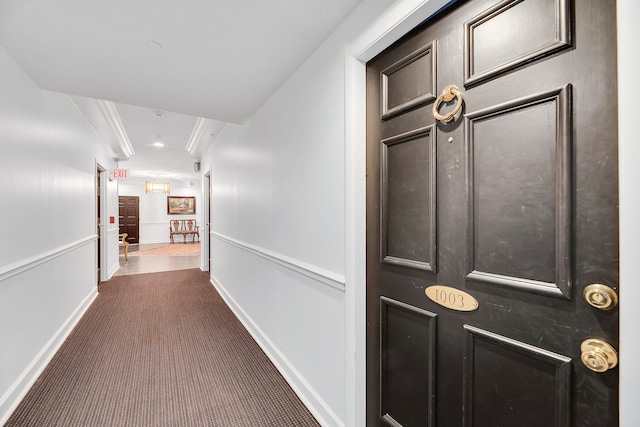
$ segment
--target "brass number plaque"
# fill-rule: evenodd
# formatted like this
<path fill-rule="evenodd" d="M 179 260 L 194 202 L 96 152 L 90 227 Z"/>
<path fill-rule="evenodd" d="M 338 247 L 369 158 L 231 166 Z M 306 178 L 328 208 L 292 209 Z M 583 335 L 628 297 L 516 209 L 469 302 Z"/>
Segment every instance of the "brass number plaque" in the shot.
<path fill-rule="evenodd" d="M 434 302 L 447 308 L 458 311 L 473 311 L 477 309 L 479 305 L 477 300 L 472 296 L 464 292 L 452 287 L 438 285 L 434 285 L 425 289 L 426 296 Z"/>

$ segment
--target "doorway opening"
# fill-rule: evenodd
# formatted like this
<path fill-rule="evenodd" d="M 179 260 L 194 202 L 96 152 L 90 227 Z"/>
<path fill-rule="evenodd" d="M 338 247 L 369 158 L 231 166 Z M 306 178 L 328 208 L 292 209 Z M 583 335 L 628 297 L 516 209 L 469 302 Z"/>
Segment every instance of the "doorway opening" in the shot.
<path fill-rule="evenodd" d="M 97 258 L 96 262 L 97 270 L 97 283 L 99 284 L 103 279 L 102 266 L 106 264 L 103 259 L 106 252 L 103 246 L 106 242 L 104 235 L 104 225 L 101 219 L 105 217 L 106 207 L 106 190 L 105 173 L 106 169 L 100 165 L 96 163 L 96 222 L 97 240 L 96 244 L 97 252 Z"/>
<path fill-rule="evenodd" d="M 211 238 L 210 240 L 211 232 L 211 195 L 212 191 L 211 176 L 211 172 L 205 173 L 204 190 L 204 216 L 206 224 L 206 228 L 205 231 L 206 235 L 203 240 L 204 247 L 203 250 L 204 256 L 203 271 L 211 271 Z"/>

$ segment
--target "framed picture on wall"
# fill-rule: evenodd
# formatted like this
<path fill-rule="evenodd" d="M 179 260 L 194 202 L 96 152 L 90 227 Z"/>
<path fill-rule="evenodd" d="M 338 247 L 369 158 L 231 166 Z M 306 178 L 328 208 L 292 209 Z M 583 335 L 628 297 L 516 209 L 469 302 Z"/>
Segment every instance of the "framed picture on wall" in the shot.
<path fill-rule="evenodd" d="M 169 215 L 195 215 L 195 197 L 169 196 L 167 196 L 167 206 Z"/>

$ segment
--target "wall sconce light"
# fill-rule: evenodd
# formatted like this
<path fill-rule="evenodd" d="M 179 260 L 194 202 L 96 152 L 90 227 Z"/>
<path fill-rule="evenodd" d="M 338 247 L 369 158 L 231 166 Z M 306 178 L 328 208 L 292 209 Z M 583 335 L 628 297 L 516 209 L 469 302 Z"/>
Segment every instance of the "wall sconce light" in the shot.
<path fill-rule="evenodd" d="M 170 194 L 170 182 L 152 182 L 147 180 L 146 182 L 145 180 L 145 193 L 161 193 Z"/>

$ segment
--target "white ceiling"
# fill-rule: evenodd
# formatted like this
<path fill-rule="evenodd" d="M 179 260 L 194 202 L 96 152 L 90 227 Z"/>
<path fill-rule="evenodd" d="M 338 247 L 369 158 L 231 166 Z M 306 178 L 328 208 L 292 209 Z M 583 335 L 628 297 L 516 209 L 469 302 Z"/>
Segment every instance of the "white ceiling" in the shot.
<path fill-rule="evenodd" d="M 162 174 L 193 174 L 193 162 L 227 122 L 243 123 L 259 108 L 349 13 L 361 0 L 27 0 L 0 0 L 0 43 L 42 89 L 113 102 L 135 153 L 122 167 Z M 201 130 L 195 152 L 188 154 L 184 148 L 199 124 Z M 159 136 L 165 144 L 164 150 L 148 146 Z M 211 120 L 198 123 L 197 117 Z M 157 110 L 163 112 L 162 117 L 156 117 Z"/>
<path fill-rule="evenodd" d="M 129 139 L 135 151 L 128 161 L 120 163 L 121 168 L 129 170 L 134 180 L 140 181 L 147 178 L 152 178 L 164 181 L 168 180 L 180 184 L 200 182 L 200 174 L 194 171 L 194 162 L 201 157 L 215 137 L 225 124 L 224 122 L 216 122 L 217 128 L 209 131 L 204 135 L 200 145 L 201 149 L 192 155 L 185 148 L 197 123 L 197 118 L 193 116 L 125 104 L 117 103 L 115 105 Z M 162 143 L 164 147 L 155 147 L 153 143 Z"/>

